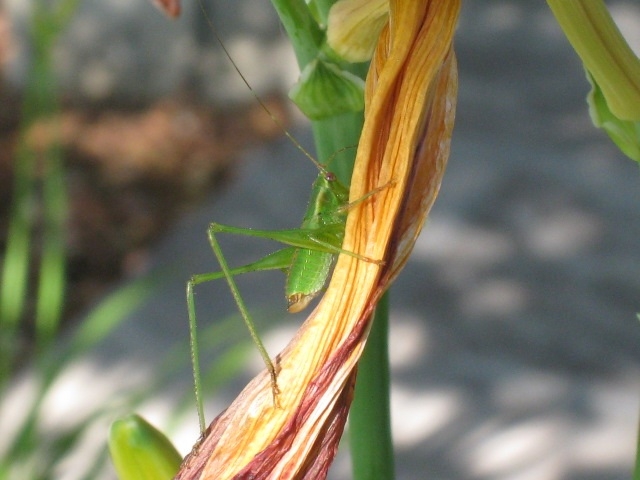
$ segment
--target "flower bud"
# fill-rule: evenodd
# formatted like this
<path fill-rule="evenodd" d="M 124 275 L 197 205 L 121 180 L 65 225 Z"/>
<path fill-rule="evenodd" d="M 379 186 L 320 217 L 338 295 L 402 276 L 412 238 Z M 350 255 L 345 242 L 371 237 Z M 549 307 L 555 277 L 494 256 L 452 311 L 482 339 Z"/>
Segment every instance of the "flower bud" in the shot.
<path fill-rule="evenodd" d="M 332 49 L 345 60 L 354 63 L 368 61 L 371 57 L 378 41 L 379 34 L 387 22 L 389 10 L 389 0 L 340 0 L 331 7 L 329 14 L 327 32 L 327 42 Z"/>
<path fill-rule="evenodd" d="M 345 113 L 359 111 L 364 108 L 364 81 L 355 75 L 345 70 L 340 69 L 337 65 L 321 59 L 316 59 L 308 64 L 302 72 L 298 83 L 291 89 L 289 96 L 309 119 L 318 120 Z"/>
<path fill-rule="evenodd" d="M 119 480 L 171 480 L 177 472 L 182 461 L 181 456 L 165 435 L 139 416 L 134 414 L 117 420 L 112 423 L 109 434 L 109 449 Z"/>
<path fill-rule="evenodd" d="M 601 89 L 592 75 L 587 70 L 587 77 L 591 84 L 592 88 L 587 98 L 587 102 L 589 106 L 589 112 L 594 125 L 604 130 L 621 151 L 630 158 L 640 163 L 640 122 L 620 119 L 612 113 Z"/>

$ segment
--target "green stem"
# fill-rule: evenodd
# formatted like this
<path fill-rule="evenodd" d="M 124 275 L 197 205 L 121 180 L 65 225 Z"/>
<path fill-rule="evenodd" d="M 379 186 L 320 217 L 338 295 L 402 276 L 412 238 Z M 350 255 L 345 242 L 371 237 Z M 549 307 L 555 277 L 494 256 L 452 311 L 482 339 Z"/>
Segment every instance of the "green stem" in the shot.
<path fill-rule="evenodd" d="M 272 0 L 272 3 L 291 41 L 301 70 L 312 60 L 316 57 L 320 49 L 324 39 L 324 34 L 315 21 L 304 0 Z"/>
<path fill-rule="evenodd" d="M 354 480 L 389 480 L 394 478 L 394 461 L 393 446 L 390 422 L 390 377 L 388 351 L 388 291 L 378 303 L 371 331 L 362 358 L 360 359 L 354 399 L 350 412 L 350 443 L 352 459 L 353 476 Z"/>
<path fill-rule="evenodd" d="M 13 188 L 10 217 L 0 290 L 0 387 L 9 378 L 17 352 L 18 327 L 26 309 L 28 298 L 28 279 L 31 263 L 31 245 L 34 213 L 38 205 L 37 198 L 38 182 L 36 176 L 36 169 L 38 162 L 38 154 L 26 143 L 25 134 L 38 119 L 52 115 L 54 111 L 52 104 L 53 100 L 51 60 L 51 46 L 43 34 L 46 17 L 42 10 L 42 6 L 38 3 L 31 19 L 30 39 L 33 46 L 34 54 L 22 109 L 22 116 L 20 128 L 20 137 L 14 164 Z"/>
<path fill-rule="evenodd" d="M 65 176 L 62 149 L 57 140 L 41 152 L 33 152 L 37 162 L 44 173 L 38 182 L 42 197 L 39 202 L 42 213 L 42 229 L 41 250 L 38 267 L 38 285 L 35 314 L 36 346 L 42 352 L 56 336 L 63 310 L 65 286 L 65 232 L 67 208 L 66 203 Z M 41 119 L 50 119 L 56 134 L 56 138 L 60 138 L 61 129 L 57 116 L 60 110 L 58 102 L 53 57 L 53 47 L 62 27 L 58 10 L 51 11 L 42 4 L 34 14 L 34 29 L 33 33 L 35 56 L 32 79 L 36 99 L 24 109 L 34 112 L 34 121 Z M 69 3 L 63 2 L 61 7 Z"/>
<path fill-rule="evenodd" d="M 312 126 L 319 162 L 331 161 L 327 168 L 336 174 L 345 184 L 349 184 L 355 153 L 355 148 L 358 142 L 364 119 L 362 112 L 344 114 L 323 120 L 312 122 Z M 319 56 L 325 38 L 324 33 L 315 21 L 304 0 L 271 0 L 292 43 L 301 72 L 307 64 Z M 347 67 L 349 71 L 364 79 L 369 65 L 364 64 L 355 64 Z M 345 151 L 345 147 L 354 147 Z"/>
<path fill-rule="evenodd" d="M 0 391 L 10 376 L 18 349 L 16 348 L 19 322 L 25 309 L 27 297 L 27 282 L 30 263 L 31 228 L 31 216 L 35 201 L 34 196 L 34 191 L 36 183 L 34 178 L 35 164 L 35 155 L 22 143 L 18 149 L 14 166 L 14 185 L 9 225 L 0 288 Z"/>
<path fill-rule="evenodd" d="M 36 314 L 36 331 L 38 347 L 42 350 L 55 339 L 63 312 L 66 281 L 65 229 L 67 213 L 67 207 L 63 160 L 63 155 L 61 149 L 58 145 L 54 145 L 47 150 L 43 158 L 45 163 L 46 174 L 43 180 L 43 213 L 44 225 L 43 232 Z"/>
<path fill-rule="evenodd" d="M 24 135 L 35 122 L 42 119 L 53 119 L 59 110 L 53 64 L 53 50 L 56 41 L 76 11 L 80 0 L 62 0 L 58 2 L 35 2 L 31 15 L 29 38 L 34 53 L 23 102 L 19 144 L 16 153 L 10 222 L 7 243 L 0 281 L 0 391 L 11 373 L 15 359 L 19 322 L 23 319 L 28 299 L 28 277 L 33 262 L 31 249 L 35 208 L 41 208 L 45 223 L 43 231 L 41 257 L 38 265 L 39 281 L 35 321 L 37 346 L 41 351 L 53 339 L 57 331 L 63 307 L 65 284 L 65 235 L 66 199 L 63 157 L 59 145 L 53 145 L 43 152 L 36 151 L 26 143 Z M 40 165 L 45 173 L 41 182 L 36 174 Z M 39 202 L 38 194 L 42 185 L 43 202 Z"/>
<path fill-rule="evenodd" d="M 394 478 L 394 462 L 390 423 L 389 370 L 387 339 L 388 333 L 388 295 L 385 294 L 377 307 L 372 329 L 364 354 L 360 362 L 355 397 L 350 411 L 351 451 L 355 480 L 386 480 Z M 364 120 L 363 112 L 338 115 L 328 119 L 311 122 L 319 161 L 327 163 L 327 168 L 338 176 L 345 184 L 349 184 L 358 143 Z M 292 42 L 301 71 L 312 60 L 319 55 L 324 38 L 324 34 L 312 16 L 303 0 L 271 0 Z M 342 66 L 364 79 L 369 66 L 365 64 Z M 327 0 L 323 4 L 324 10 L 328 9 Z"/>
<path fill-rule="evenodd" d="M 364 119 L 362 112 L 356 113 L 348 113 L 325 120 L 312 121 L 312 127 L 318 159 L 321 163 L 325 163 L 328 170 L 336 174 L 345 185 L 349 185 L 357 147 Z"/>

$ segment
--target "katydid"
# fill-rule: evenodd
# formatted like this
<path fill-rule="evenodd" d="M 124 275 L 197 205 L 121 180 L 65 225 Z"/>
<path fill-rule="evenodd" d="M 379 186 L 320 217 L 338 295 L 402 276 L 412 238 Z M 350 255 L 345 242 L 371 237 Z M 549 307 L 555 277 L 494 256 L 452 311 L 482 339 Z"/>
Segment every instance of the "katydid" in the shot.
<path fill-rule="evenodd" d="M 255 328 L 254 323 L 243 300 L 233 277 L 243 273 L 281 269 L 286 275 L 285 293 L 289 312 L 296 313 L 304 309 L 324 288 L 337 255 L 341 253 L 369 262 L 382 263 L 342 249 L 346 218 L 348 209 L 380 190 L 376 189 L 352 203 L 348 203 L 348 189 L 338 181 L 333 174 L 320 166 L 321 170 L 313 185 L 311 199 L 300 228 L 284 230 L 260 230 L 241 228 L 215 223 L 210 224 L 208 231 L 210 245 L 221 267 L 221 271 L 194 275 L 187 284 L 187 296 L 192 356 L 201 430 L 205 427 L 200 394 L 200 381 L 195 306 L 193 290 L 196 285 L 221 278 L 226 279 L 235 301 L 253 340 L 270 374 L 274 397 L 277 403 L 277 371 Z M 237 268 L 229 268 L 216 237 L 216 233 L 227 233 L 269 239 L 290 245 L 257 261 Z"/>
<path fill-rule="evenodd" d="M 209 243 L 221 267 L 221 271 L 194 275 L 187 283 L 187 298 L 190 332 L 191 352 L 197 405 L 201 431 L 205 429 L 199 362 L 195 305 L 193 289 L 196 285 L 218 279 L 225 278 L 249 332 L 270 374 L 275 405 L 278 396 L 277 370 L 257 332 L 255 326 L 233 277 L 243 273 L 280 269 L 286 274 L 285 293 L 289 312 L 295 313 L 304 309 L 323 289 L 329 277 L 332 266 L 338 254 L 346 254 L 367 262 L 382 263 L 342 249 L 347 214 L 349 209 L 387 186 L 380 187 L 349 204 L 349 189 L 302 147 L 298 141 L 283 127 L 253 90 L 232 58 L 214 28 L 213 32 L 226 56 L 263 109 L 302 153 L 318 167 L 319 173 L 313 184 L 311 197 L 300 228 L 284 230 L 258 230 L 211 223 L 208 229 Z M 216 238 L 217 233 L 225 233 L 256 237 L 277 241 L 289 246 L 252 263 L 240 267 L 230 268 Z"/>

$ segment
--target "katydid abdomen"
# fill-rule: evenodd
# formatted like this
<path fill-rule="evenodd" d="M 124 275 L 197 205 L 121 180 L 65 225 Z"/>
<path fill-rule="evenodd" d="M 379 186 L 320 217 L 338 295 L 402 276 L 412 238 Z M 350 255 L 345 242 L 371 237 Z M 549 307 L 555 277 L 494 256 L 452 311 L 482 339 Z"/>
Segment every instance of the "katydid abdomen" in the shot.
<path fill-rule="evenodd" d="M 296 251 L 288 273 L 285 288 L 285 294 L 288 304 L 287 308 L 290 313 L 297 313 L 305 309 L 308 305 L 324 288 L 337 254 L 314 251 L 306 249 L 298 249 Z"/>
<path fill-rule="evenodd" d="M 304 310 L 313 299 L 323 290 L 344 237 L 344 228 L 346 220 L 346 207 L 348 200 L 348 188 L 341 184 L 331 172 L 321 171 L 312 187 L 312 195 L 302 222 L 301 228 L 321 233 L 323 229 L 333 230 L 333 237 L 322 240 L 337 249 L 332 252 L 309 249 L 298 249 L 294 254 L 285 285 L 285 295 L 290 313 L 296 313 Z M 320 240 L 314 235 L 309 238 Z"/>

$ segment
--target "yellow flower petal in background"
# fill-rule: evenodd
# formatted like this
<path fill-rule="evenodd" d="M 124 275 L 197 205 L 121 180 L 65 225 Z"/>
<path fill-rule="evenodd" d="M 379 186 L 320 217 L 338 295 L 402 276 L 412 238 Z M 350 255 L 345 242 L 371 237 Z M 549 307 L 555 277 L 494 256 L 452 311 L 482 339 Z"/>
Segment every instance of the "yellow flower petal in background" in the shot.
<path fill-rule="evenodd" d="M 339 0 L 330 8 L 327 29 L 327 41 L 330 47 L 344 59 L 353 63 L 366 61 L 370 59 L 374 51 L 379 33 L 387 22 L 389 7 L 389 0 Z"/>
<path fill-rule="evenodd" d="M 254 378 L 227 410 L 215 419 L 191 454 L 185 460 L 176 479 L 218 480 L 232 478 L 273 479 L 324 479 L 337 449 L 352 398 L 356 368 L 369 331 L 371 315 L 377 301 L 404 264 L 437 193 L 449 153 L 457 86 L 456 64 L 452 48 L 453 35 L 460 7 L 460 0 L 391 0 L 388 25 L 380 36 L 367 79 L 365 95 L 365 122 L 358 149 L 351 187 L 351 200 L 360 199 L 375 189 L 381 189 L 349 210 L 343 248 L 364 257 L 384 260 L 384 265 L 363 261 L 348 255 L 340 255 L 328 288 L 320 303 L 275 362 L 278 368 L 278 406 L 274 406 L 269 375 L 266 371 Z"/>

